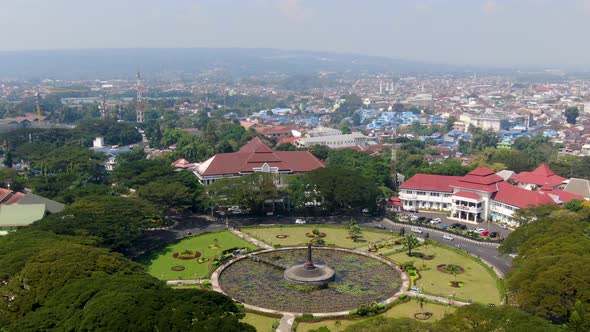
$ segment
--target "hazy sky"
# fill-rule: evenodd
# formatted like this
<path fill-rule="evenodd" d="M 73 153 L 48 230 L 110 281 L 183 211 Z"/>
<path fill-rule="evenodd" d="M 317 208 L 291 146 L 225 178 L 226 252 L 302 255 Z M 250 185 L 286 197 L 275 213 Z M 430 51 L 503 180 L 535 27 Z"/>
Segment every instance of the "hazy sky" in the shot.
<path fill-rule="evenodd" d="M 0 50 L 84 48 L 183 47 L 259 47 L 347 52 L 457 64 L 569 66 L 574 65 L 590 66 L 590 0 L 274 0 L 0 0 Z"/>

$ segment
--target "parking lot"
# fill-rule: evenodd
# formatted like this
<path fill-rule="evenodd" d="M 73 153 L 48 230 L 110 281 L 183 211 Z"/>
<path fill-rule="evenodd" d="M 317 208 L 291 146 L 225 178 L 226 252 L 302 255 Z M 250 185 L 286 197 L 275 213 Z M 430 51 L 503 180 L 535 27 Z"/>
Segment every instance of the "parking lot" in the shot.
<path fill-rule="evenodd" d="M 446 214 L 442 213 L 426 212 L 422 212 L 412 213 L 406 212 L 405 215 L 415 215 L 419 217 L 432 218 L 430 219 L 441 218 L 441 224 L 431 225 L 438 228 L 443 224 L 448 226 L 456 223 L 464 225 L 469 229 L 478 228 L 484 229 L 490 232 L 496 232 L 500 235 L 497 236 L 501 238 L 506 238 L 510 234 L 511 230 L 503 228 L 502 226 L 495 223 L 484 222 L 476 224 L 458 221 L 453 219 L 449 219 Z"/>

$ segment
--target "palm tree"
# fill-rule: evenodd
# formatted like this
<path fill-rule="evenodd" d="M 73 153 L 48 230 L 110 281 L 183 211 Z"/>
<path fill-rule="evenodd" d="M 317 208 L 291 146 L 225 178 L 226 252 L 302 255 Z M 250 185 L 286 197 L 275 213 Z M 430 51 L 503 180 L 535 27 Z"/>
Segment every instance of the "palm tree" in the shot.
<path fill-rule="evenodd" d="M 426 304 L 426 299 L 424 297 L 420 296 L 418 296 L 417 298 L 416 296 L 416 301 L 417 301 L 420 307 L 422 315 L 424 313 L 423 309 L 425 302 Z"/>
<path fill-rule="evenodd" d="M 420 242 L 419 241 L 415 236 L 414 234 L 408 234 L 403 238 L 403 242 L 406 247 L 408 250 L 408 256 L 411 256 L 412 254 L 412 249 L 413 249 L 419 246 Z"/>

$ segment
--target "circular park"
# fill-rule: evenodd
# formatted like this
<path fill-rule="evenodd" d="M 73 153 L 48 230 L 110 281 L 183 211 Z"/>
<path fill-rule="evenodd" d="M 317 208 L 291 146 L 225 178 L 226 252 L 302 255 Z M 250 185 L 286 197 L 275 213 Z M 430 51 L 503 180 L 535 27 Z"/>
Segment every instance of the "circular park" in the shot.
<path fill-rule="evenodd" d="M 491 269 L 478 259 L 459 250 L 431 241 L 412 239 L 397 232 L 364 228 L 355 230 L 345 226 L 311 225 L 266 225 L 245 227 L 238 231 L 226 230 L 191 236 L 151 252 L 141 260 L 153 276 L 166 281 L 174 288 L 204 288 L 219 291 L 246 305 L 248 311 L 244 319 L 262 331 L 276 325 L 280 312 L 298 313 L 298 331 L 312 330 L 325 326 L 337 331 L 366 317 L 361 314 L 363 308 L 378 308 L 375 314 L 385 317 L 403 317 L 418 320 L 435 321 L 454 311 L 456 303 L 500 304 L 503 297 L 503 283 Z M 419 294 L 438 299 L 418 302 Z M 308 244 L 313 244 L 311 259 L 308 252 Z M 326 317 L 318 321 L 318 317 Z"/>
<path fill-rule="evenodd" d="M 241 302 L 264 309 L 298 313 L 318 313 L 351 311 L 364 304 L 375 302 L 383 302 L 394 297 L 400 290 L 402 284 L 401 273 L 393 264 L 383 260 L 348 250 L 331 248 L 313 248 L 313 260 L 310 260 L 310 248 L 284 248 L 265 251 L 237 259 L 226 266 L 219 274 L 219 286 L 224 293 Z"/>

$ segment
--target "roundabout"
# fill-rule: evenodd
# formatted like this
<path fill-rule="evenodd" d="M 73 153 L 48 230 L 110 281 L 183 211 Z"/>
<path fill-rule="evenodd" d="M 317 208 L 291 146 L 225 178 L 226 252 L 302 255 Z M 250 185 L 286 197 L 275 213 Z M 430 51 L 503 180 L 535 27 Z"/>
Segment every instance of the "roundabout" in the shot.
<path fill-rule="evenodd" d="M 220 267 L 212 274 L 211 281 L 214 290 L 223 293 L 244 304 L 247 308 L 265 312 L 276 312 L 297 314 L 312 313 L 317 316 L 342 315 L 373 302 L 385 304 L 392 302 L 408 287 L 408 279 L 396 265 L 380 257 L 366 253 L 347 249 L 319 247 L 313 249 L 313 261 L 311 255 L 311 247 L 292 247 L 266 250 L 235 258 Z"/>

